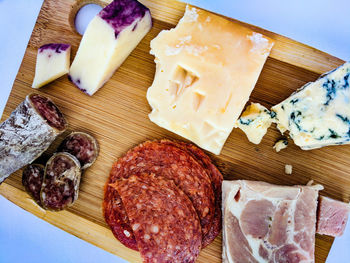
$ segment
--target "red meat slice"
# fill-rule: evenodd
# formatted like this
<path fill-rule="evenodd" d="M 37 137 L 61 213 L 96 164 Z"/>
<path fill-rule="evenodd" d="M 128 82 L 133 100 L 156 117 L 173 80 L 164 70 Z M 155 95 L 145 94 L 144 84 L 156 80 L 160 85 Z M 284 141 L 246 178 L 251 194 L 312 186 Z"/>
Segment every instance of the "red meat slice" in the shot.
<path fill-rule="evenodd" d="M 322 196 L 321 195 L 319 199 L 318 210 L 318 215 L 316 232 L 323 235 L 327 235 L 335 237 L 342 235 L 345 229 L 348 220 L 348 216 L 350 211 L 350 206 L 346 203 Z"/>
<path fill-rule="evenodd" d="M 142 257 L 144 262 L 170 262 L 174 263 L 191 262 L 195 262 L 201 248 L 202 236 L 200 223 L 196 212 L 191 201 L 174 183 L 174 182 L 152 174 L 140 174 L 131 176 L 129 178 L 119 180 L 113 185 L 117 190 L 121 198 L 128 217 Z"/>
<path fill-rule="evenodd" d="M 222 228 L 222 218 L 221 207 L 222 193 L 221 188 L 223 177 L 221 173 L 213 163 L 209 157 L 209 156 L 205 154 L 203 150 L 192 144 L 179 141 L 162 140 L 161 142 L 167 144 L 174 145 L 179 148 L 186 151 L 194 157 L 202 166 L 210 177 L 215 198 L 215 212 L 211 227 L 207 234 L 203 236 L 202 247 L 205 247 L 211 243 L 216 237 L 220 232 Z"/>
<path fill-rule="evenodd" d="M 204 168 L 187 152 L 175 146 L 155 141 L 152 142 L 148 141 L 130 150 L 125 156 L 121 158 L 113 165 L 109 179 L 105 188 L 105 195 L 103 204 L 105 220 L 110 226 L 114 234 L 118 240 L 128 247 L 137 250 L 136 243 L 124 209 L 123 204 L 118 195 L 113 188 L 108 185 L 113 183 L 122 178 L 127 178 L 134 174 L 149 173 L 153 173 L 157 176 L 162 176 L 173 181 L 191 200 L 200 220 L 203 237 L 208 233 L 211 227 L 215 212 L 215 200 L 210 178 Z"/>

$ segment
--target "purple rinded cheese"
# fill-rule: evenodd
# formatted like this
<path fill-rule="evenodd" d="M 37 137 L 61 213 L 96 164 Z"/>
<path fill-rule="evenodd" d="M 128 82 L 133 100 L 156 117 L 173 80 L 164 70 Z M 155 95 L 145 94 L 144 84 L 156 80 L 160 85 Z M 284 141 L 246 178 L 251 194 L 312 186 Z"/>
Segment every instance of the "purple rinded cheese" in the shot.
<path fill-rule="evenodd" d="M 66 51 L 70 46 L 69 44 L 57 43 L 50 43 L 48 44 L 42 45 L 39 49 L 39 51 L 40 53 L 44 51 L 45 50 L 55 50 L 56 53 L 61 53 L 62 51 Z"/>
<path fill-rule="evenodd" d="M 125 28 L 133 23 L 137 19 L 141 20 L 145 16 L 146 12 L 150 13 L 149 9 L 137 1 L 133 0 L 114 0 L 113 2 L 100 11 L 98 15 L 110 25 L 114 29 L 115 33 L 115 37 L 117 38 L 120 32 Z M 138 24 L 135 24 L 135 29 Z"/>
<path fill-rule="evenodd" d="M 85 93 L 91 96 L 105 84 L 122 64 L 143 38 L 152 27 L 152 17 L 149 9 L 135 0 L 115 0 L 94 17 L 87 27 L 82 39 L 78 50 L 69 70 L 69 80 Z"/>

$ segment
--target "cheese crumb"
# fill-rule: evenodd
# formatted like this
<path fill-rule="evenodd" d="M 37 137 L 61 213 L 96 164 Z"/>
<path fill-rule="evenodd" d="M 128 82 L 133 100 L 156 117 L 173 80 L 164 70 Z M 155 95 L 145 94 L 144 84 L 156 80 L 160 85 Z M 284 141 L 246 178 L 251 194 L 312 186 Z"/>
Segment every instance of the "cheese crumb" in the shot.
<path fill-rule="evenodd" d="M 288 164 L 286 164 L 285 167 L 285 173 L 288 174 L 292 174 L 292 170 L 293 166 Z"/>
<path fill-rule="evenodd" d="M 246 135 L 249 141 L 255 144 L 259 144 L 266 133 L 272 122 L 272 119 L 270 111 L 259 103 L 251 103 L 242 114 L 236 123 L 236 126 L 242 130 Z"/>
<path fill-rule="evenodd" d="M 276 152 L 279 152 L 284 149 L 287 148 L 288 144 L 288 141 L 284 139 L 280 139 L 282 140 L 278 140 L 273 147 L 274 150 L 275 148 Z"/>

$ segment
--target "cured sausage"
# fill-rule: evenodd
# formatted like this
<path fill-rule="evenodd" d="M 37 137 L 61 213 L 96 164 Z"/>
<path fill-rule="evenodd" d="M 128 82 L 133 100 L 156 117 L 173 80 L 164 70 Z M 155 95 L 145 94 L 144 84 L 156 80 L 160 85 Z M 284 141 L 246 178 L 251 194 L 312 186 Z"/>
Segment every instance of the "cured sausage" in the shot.
<path fill-rule="evenodd" d="M 40 205 L 41 204 L 40 199 L 40 193 L 42 185 L 44 174 L 44 166 L 40 164 L 31 164 L 26 166 L 23 170 L 22 177 L 22 183 L 27 193 L 34 199 L 36 203 Z"/>
<path fill-rule="evenodd" d="M 9 175 L 33 161 L 45 151 L 55 139 L 59 135 L 67 128 L 67 123 L 63 115 L 51 99 L 38 94 L 30 94 L 25 99 L 11 114 L 9 118 L 0 124 L 0 183 L 6 179 Z"/>
<path fill-rule="evenodd" d="M 220 232 L 222 228 L 222 218 L 221 207 L 222 193 L 221 188 L 223 177 L 221 173 L 218 169 L 212 162 L 208 155 L 204 153 L 204 151 L 192 144 L 179 141 L 161 140 L 161 142 L 167 144 L 176 146 L 186 151 L 190 154 L 203 166 L 207 173 L 210 177 L 215 197 L 215 212 L 211 227 L 207 234 L 203 236 L 202 245 L 203 248 L 210 244 L 216 237 Z"/>
<path fill-rule="evenodd" d="M 161 262 L 173 262 L 171 263 L 195 262 L 201 248 L 201 242 L 202 236 L 200 223 L 196 212 L 188 196 L 177 187 L 174 182 L 153 174 L 141 174 L 137 175 L 133 175 L 126 179 L 119 180 L 113 185 L 117 190 L 120 195 L 136 239 L 138 247 L 144 262 L 148 263 Z"/>
<path fill-rule="evenodd" d="M 60 152 L 67 152 L 75 156 L 80 162 L 82 170 L 91 166 L 95 161 L 98 155 L 99 149 L 98 144 L 95 138 L 88 134 L 83 132 L 73 132 L 67 136 L 61 144 L 58 150 Z"/>
<path fill-rule="evenodd" d="M 81 175 L 81 169 L 80 162 L 72 155 L 68 153 L 63 152 L 54 154 L 48 161 L 45 168 L 43 182 L 40 194 L 41 203 L 43 208 L 56 211 L 64 209 L 73 204 L 78 197 L 79 188 Z"/>
<path fill-rule="evenodd" d="M 203 237 L 210 229 L 215 211 L 215 201 L 210 179 L 206 171 L 191 155 L 179 148 L 174 146 L 155 141 L 148 141 L 132 149 L 123 157 L 118 160 L 113 166 L 105 188 L 105 196 L 103 205 L 106 222 L 110 225 L 115 236 L 125 245 L 133 249 L 137 249 L 133 240 L 132 230 L 129 225 L 127 220 L 127 216 L 124 210 L 123 204 L 117 193 L 113 193 L 114 190 L 108 185 L 121 178 L 128 178 L 130 175 L 142 173 L 153 173 L 157 176 L 162 176 L 173 181 L 191 200 L 198 214 L 201 224 Z"/>

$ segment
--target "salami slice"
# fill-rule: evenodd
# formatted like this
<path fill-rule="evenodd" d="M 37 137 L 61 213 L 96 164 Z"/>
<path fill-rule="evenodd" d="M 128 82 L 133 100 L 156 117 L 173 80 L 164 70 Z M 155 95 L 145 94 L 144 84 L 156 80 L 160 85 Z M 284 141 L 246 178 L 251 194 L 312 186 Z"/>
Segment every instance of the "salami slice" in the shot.
<path fill-rule="evenodd" d="M 192 203 L 187 196 L 176 186 L 172 180 L 167 180 L 161 177 L 157 177 L 152 174 L 131 175 L 128 179 L 122 179 L 117 181 L 114 186 L 120 195 L 135 236 L 138 246 L 138 248 L 145 263 L 164 262 L 180 263 L 187 262 L 195 262 L 201 248 L 201 241 L 202 237 L 200 223 L 196 212 Z"/>
<path fill-rule="evenodd" d="M 95 138 L 88 134 L 83 132 L 73 132 L 67 136 L 61 144 L 58 150 L 60 152 L 67 152 L 75 156 L 80 162 L 82 170 L 91 166 L 95 161 L 98 155 L 99 149 L 98 144 Z"/>
<path fill-rule="evenodd" d="M 46 150 L 59 134 L 65 130 L 68 124 L 60 111 L 51 99 L 38 94 L 30 94 L 25 99 L 11 114 L 7 120 L 0 124 L 0 183 L 6 179 L 9 175 L 33 161 L 38 157 Z"/>
<path fill-rule="evenodd" d="M 161 140 L 161 142 L 166 144 L 173 145 L 185 150 L 193 156 L 205 169 L 210 177 L 215 197 L 215 213 L 210 230 L 208 232 L 203 238 L 202 243 L 202 247 L 205 247 L 211 243 L 221 231 L 222 227 L 221 200 L 221 188 L 223 177 L 221 173 L 217 168 L 212 162 L 208 155 L 205 154 L 203 150 L 192 144 L 179 141 Z"/>
<path fill-rule="evenodd" d="M 41 204 L 40 199 L 40 193 L 42 185 L 44 174 L 44 166 L 40 164 L 31 164 L 26 166 L 23 170 L 22 177 L 22 183 L 27 193 L 33 198 L 36 203 L 40 205 Z"/>
<path fill-rule="evenodd" d="M 155 141 L 148 141 L 132 149 L 123 157 L 118 160 L 113 166 L 105 190 L 105 196 L 103 205 L 106 222 L 110 225 L 115 236 L 125 245 L 133 249 L 137 249 L 136 246 L 129 246 L 136 244 L 124 210 L 123 204 L 115 190 L 107 185 L 121 178 L 128 178 L 130 175 L 142 173 L 153 173 L 157 176 L 162 176 L 173 181 L 191 200 L 196 210 L 200 220 L 203 237 L 210 229 L 215 211 L 215 201 L 210 179 L 204 168 L 190 155 L 186 151 L 174 146 Z"/>
<path fill-rule="evenodd" d="M 63 152 L 54 154 L 48 161 L 46 165 L 44 175 L 43 182 L 40 194 L 41 203 L 44 208 L 47 209 L 56 211 L 64 209 L 73 204 L 78 197 L 79 188 L 81 175 L 81 169 L 80 162 L 72 155 L 68 153 Z"/>

